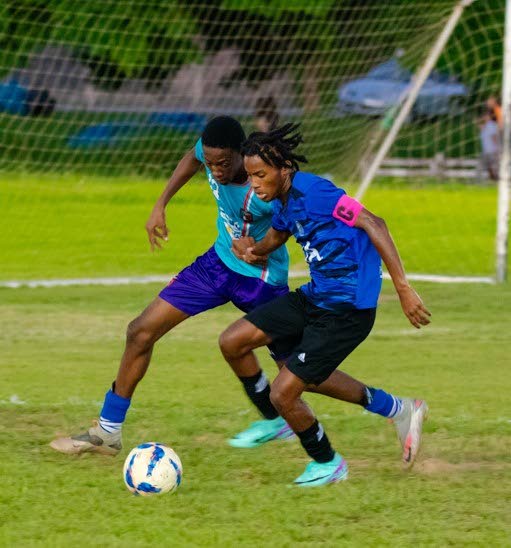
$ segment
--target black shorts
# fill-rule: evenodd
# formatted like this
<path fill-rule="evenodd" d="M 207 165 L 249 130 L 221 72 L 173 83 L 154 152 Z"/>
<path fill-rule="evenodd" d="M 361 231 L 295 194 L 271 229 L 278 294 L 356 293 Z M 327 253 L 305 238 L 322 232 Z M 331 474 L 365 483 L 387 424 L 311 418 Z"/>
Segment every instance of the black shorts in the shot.
<path fill-rule="evenodd" d="M 375 321 L 376 309 L 357 309 L 351 308 L 334 312 L 318 307 L 307 300 L 302 291 L 298 290 L 282 296 L 251 311 L 244 318 L 271 337 L 273 350 L 281 356 L 288 355 L 287 368 L 306 383 L 318 385 L 325 381 L 338 366 L 369 334 Z"/>

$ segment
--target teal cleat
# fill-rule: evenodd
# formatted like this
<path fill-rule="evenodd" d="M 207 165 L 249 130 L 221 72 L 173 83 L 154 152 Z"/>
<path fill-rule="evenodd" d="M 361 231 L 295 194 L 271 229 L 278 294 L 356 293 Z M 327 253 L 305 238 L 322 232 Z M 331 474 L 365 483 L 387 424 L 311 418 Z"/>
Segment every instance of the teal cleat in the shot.
<path fill-rule="evenodd" d="M 263 420 L 252 423 L 247 429 L 237 434 L 232 438 L 228 440 L 229 445 L 238 448 L 251 448 L 259 446 L 271 440 L 288 439 L 294 436 L 294 432 L 292 430 L 282 417 L 277 417 L 276 419 L 270 420 Z"/>
<path fill-rule="evenodd" d="M 342 456 L 336 453 L 334 457 L 330 462 L 322 463 L 315 461 L 310 462 L 306 467 L 305 472 L 294 481 L 294 485 L 301 487 L 312 487 L 325 485 L 331 483 L 337 483 L 337 482 L 348 479 L 348 467 L 347 463 Z"/>

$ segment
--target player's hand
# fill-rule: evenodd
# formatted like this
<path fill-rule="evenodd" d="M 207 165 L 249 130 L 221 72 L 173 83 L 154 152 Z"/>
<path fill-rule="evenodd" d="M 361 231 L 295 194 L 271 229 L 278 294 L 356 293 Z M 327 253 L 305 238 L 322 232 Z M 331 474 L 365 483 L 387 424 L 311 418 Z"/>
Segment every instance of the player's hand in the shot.
<path fill-rule="evenodd" d="M 243 256 L 246 252 L 247 248 L 254 246 L 256 242 L 255 242 L 254 238 L 245 236 L 238 239 L 232 239 L 232 252 L 240 259 L 244 261 Z"/>
<path fill-rule="evenodd" d="M 151 247 L 151 251 L 154 251 L 156 247 L 162 249 L 161 241 L 168 241 L 168 230 L 166 225 L 165 208 L 156 204 L 145 226 L 148 236 L 149 242 Z"/>
<path fill-rule="evenodd" d="M 268 255 L 262 256 L 256 255 L 252 252 L 256 242 L 253 237 L 243 237 L 238 239 L 233 240 L 232 245 L 232 250 L 235 256 L 249 264 L 260 265 L 266 265 L 268 260 Z"/>
<path fill-rule="evenodd" d="M 253 252 L 255 247 L 248 247 L 245 253 L 242 258 L 246 263 L 254 265 L 266 266 L 269 256 L 267 255 L 255 255 Z"/>
<path fill-rule="evenodd" d="M 427 309 L 419 296 L 412 287 L 408 287 L 399 292 L 399 296 L 402 308 L 406 316 L 412 325 L 419 329 L 422 326 L 429 325 L 431 313 Z"/>

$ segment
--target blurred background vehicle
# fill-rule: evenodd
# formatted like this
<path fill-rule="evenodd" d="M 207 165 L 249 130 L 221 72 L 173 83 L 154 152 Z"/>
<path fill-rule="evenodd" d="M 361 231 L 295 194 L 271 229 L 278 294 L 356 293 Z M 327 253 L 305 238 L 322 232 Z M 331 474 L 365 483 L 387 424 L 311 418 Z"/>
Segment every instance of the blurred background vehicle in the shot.
<path fill-rule="evenodd" d="M 342 114 L 356 114 L 372 116 L 382 116 L 391 108 L 398 105 L 405 96 L 408 88 L 411 84 L 413 73 L 402 65 L 398 57 L 392 57 L 391 59 L 375 66 L 363 77 L 349 81 L 341 86 L 338 91 L 337 113 Z M 468 88 L 454 76 L 447 74 L 433 71 L 422 88 L 412 111 L 412 118 L 433 118 L 443 115 L 452 115 L 461 114 L 464 110 L 465 99 L 468 95 Z"/>

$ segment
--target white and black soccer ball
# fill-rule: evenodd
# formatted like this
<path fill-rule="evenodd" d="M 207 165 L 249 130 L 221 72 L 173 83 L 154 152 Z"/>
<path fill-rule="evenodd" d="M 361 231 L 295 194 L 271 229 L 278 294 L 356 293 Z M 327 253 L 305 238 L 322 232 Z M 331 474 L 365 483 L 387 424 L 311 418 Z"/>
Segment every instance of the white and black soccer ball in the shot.
<path fill-rule="evenodd" d="M 123 471 L 124 480 L 128 490 L 134 494 L 145 496 L 161 494 L 175 491 L 181 483 L 183 470 L 181 460 L 171 448 L 160 443 L 148 442 L 135 447 L 129 454 L 125 461 Z"/>

